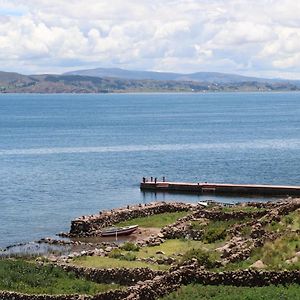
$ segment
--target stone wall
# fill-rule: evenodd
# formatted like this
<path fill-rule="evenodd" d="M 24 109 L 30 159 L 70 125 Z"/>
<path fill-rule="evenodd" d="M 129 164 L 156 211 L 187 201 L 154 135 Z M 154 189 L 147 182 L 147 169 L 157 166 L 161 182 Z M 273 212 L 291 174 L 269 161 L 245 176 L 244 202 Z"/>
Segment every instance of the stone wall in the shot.
<path fill-rule="evenodd" d="M 178 289 L 182 285 L 186 285 L 192 283 L 197 283 L 205 285 L 222 285 L 245 286 L 265 286 L 273 284 L 275 285 L 282 284 L 286 285 L 295 283 L 300 284 L 300 271 L 294 271 L 272 272 L 248 270 L 214 273 L 216 272 L 205 272 L 195 266 L 187 266 L 173 271 L 163 276 L 157 277 L 150 281 L 142 283 L 138 283 L 136 286 L 132 287 L 130 295 L 125 299 L 130 300 L 154 300 Z"/>
<path fill-rule="evenodd" d="M 0 292 L 0 300 L 119 300 L 126 299 L 130 293 L 130 291 L 128 290 L 113 290 L 115 291 L 110 291 L 100 294 L 94 296 L 80 295 L 31 295 L 13 292 Z"/>
<path fill-rule="evenodd" d="M 152 279 L 157 276 L 160 276 L 166 273 L 163 271 L 155 271 L 148 268 L 112 268 L 108 269 L 88 268 L 80 267 L 69 265 L 63 264 L 65 265 L 59 264 L 58 266 L 62 268 L 68 272 L 74 272 L 76 276 L 80 277 L 84 277 L 89 280 L 99 283 L 116 283 L 122 285 L 133 285 L 139 281 L 144 281 Z"/>
<path fill-rule="evenodd" d="M 144 217 L 157 214 L 163 213 L 185 211 L 192 209 L 195 205 L 184 203 L 176 203 L 156 202 L 158 203 L 153 203 L 130 207 L 117 209 L 109 211 L 101 212 L 96 215 L 87 216 L 83 216 L 72 221 L 69 236 L 89 236 L 98 235 L 101 233 L 101 229 L 123 221 L 124 221 L 140 217 Z"/>
<path fill-rule="evenodd" d="M 119 290 L 111 291 L 93 296 L 87 296 L 71 295 L 67 296 L 59 295 L 55 296 L 45 295 L 26 295 L 18 293 L 8 292 L 0 292 L 0 300 L 119 300 L 123 299 L 132 300 L 154 300 L 176 290 L 182 285 L 193 283 L 197 283 L 205 285 L 222 285 L 245 286 L 258 286 L 277 285 L 300 284 L 300 271 L 266 271 L 246 270 L 238 271 L 218 272 L 220 273 L 204 271 L 195 265 L 191 265 L 178 268 L 165 273 L 160 276 L 156 276 L 150 280 L 145 280 L 141 279 L 136 285 L 123 290 Z"/>
<path fill-rule="evenodd" d="M 132 269 L 124 268 L 104 269 L 86 268 L 69 265 L 61 265 L 54 265 L 63 269 L 68 272 L 74 272 L 76 276 L 84 277 L 89 280 L 99 283 L 109 283 L 107 284 L 115 283 L 126 286 L 134 285 L 138 282 L 145 282 L 152 280 L 156 277 L 164 275 L 166 273 L 162 271 L 154 271 L 148 268 L 136 268 Z M 0 293 L 0 300 L 71 300 L 116 300 L 125 299 L 131 292 L 130 287 L 122 290 L 113 290 L 93 296 L 81 295 L 30 295 L 19 293 L 5 291 Z"/>
<path fill-rule="evenodd" d="M 235 228 L 230 230 L 230 234 L 232 235 L 232 239 L 223 246 L 221 252 L 221 257 L 224 258 L 223 263 L 234 262 L 243 260 L 247 259 L 250 255 L 253 249 L 258 247 L 262 247 L 266 241 L 272 241 L 276 239 L 281 236 L 285 232 L 269 232 L 263 227 L 268 224 L 269 224 L 273 221 L 279 222 L 283 216 L 287 214 L 300 208 L 300 199 L 292 199 L 292 200 L 278 204 L 272 209 L 269 209 L 267 213 L 259 219 L 255 219 L 245 223 L 235 226 Z M 250 237 L 246 239 L 241 239 L 241 230 L 246 226 L 251 226 L 251 230 Z"/>
<path fill-rule="evenodd" d="M 200 219 L 216 220 L 221 221 L 226 221 L 234 219 L 235 220 L 244 220 L 247 218 L 253 220 L 260 218 L 267 214 L 267 211 L 250 212 L 238 211 L 230 212 L 216 211 L 212 211 L 204 209 L 198 209 L 194 213 L 190 215 L 180 219 L 173 224 L 165 226 L 161 231 L 165 239 L 183 238 L 187 238 L 197 240 L 201 240 L 202 235 L 204 230 L 196 230 L 192 228 L 189 224 L 190 221 Z"/>
<path fill-rule="evenodd" d="M 273 284 L 275 285 L 284 284 L 282 285 L 291 284 L 300 284 L 300 270 L 292 271 L 262 271 L 252 270 L 247 270 L 235 271 L 227 272 L 213 273 L 209 272 L 197 271 L 194 278 L 192 282 L 199 283 L 206 285 L 219 285 L 248 286 L 265 286 Z"/>
<path fill-rule="evenodd" d="M 243 220 L 247 218 L 252 219 L 259 218 L 265 215 L 268 212 L 264 211 L 250 212 L 240 211 L 226 212 L 218 211 L 200 210 L 194 214 L 195 219 L 196 218 L 203 218 L 221 221 L 225 221 L 234 219 L 237 220 Z"/>

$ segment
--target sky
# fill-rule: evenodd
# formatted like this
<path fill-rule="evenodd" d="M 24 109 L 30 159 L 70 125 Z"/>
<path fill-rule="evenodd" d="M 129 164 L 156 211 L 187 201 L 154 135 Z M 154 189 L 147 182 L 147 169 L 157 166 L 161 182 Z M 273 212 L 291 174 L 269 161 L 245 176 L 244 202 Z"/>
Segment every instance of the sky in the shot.
<path fill-rule="evenodd" d="M 102 67 L 113 67 L 137 70 L 169 71 L 187 73 L 201 71 L 212 71 L 264 77 L 277 77 L 295 79 L 300 79 L 300 1 L 294 0 L 143 0 L 0 0 L 0 69 L 4 71 L 13 71 L 25 74 L 48 73 L 59 73 L 79 69 Z"/>

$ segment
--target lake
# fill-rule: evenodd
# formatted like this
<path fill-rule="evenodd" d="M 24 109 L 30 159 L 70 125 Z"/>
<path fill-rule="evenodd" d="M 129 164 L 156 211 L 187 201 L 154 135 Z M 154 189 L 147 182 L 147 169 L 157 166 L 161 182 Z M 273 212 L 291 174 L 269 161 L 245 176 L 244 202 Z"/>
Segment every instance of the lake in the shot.
<path fill-rule="evenodd" d="M 53 235 L 62 231 L 68 231 L 71 219 L 86 214 L 96 213 L 100 210 L 133 204 L 161 200 L 196 201 L 221 197 L 166 194 L 140 193 L 139 184 L 143 176 L 165 177 L 172 181 L 278 184 L 300 185 L 300 93 L 217 93 L 213 94 L 125 94 L 75 95 L 0 94 L 0 247 Z M 245 198 L 228 198 L 222 199 L 229 202 L 252 200 Z M 260 198 L 259 202 L 269 200 Z"/>

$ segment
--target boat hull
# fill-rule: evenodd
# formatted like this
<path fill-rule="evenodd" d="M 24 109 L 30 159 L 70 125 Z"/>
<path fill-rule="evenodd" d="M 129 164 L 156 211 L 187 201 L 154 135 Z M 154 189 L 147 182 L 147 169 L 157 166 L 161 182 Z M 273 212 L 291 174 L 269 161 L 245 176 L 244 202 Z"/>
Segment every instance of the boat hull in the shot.
<path fill-rule="evenodd" d="M 121 236 L 124 236 L 129 235 L 136 231 L 138 227 L 138 225 L 133 225 L 135 226 L 130 226 L 122 228 L 116 228 L 110 229 L 106 231 L 103 231 L 101 234 L 102 237 Z"/>

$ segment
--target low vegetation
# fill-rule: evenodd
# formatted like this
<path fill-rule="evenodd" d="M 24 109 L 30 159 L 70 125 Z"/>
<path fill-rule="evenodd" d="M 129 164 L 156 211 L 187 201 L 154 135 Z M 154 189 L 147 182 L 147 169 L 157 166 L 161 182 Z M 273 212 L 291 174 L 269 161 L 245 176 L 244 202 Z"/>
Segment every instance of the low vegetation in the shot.
<path fill-rule="evenodd" d="M 212 268 L 216 266 L 216 261 L 218 257 L 216 252 L 209 251 L 199 248 L 201 249 L 191 249 L 186 252 L 182 257 L 180 261 L 181 263 L 185 263 L 191 261 L 192 259 L 196 259 L 199 264 L 209 269 L 210 268 Z"/>
<path fill-rule="evenodd" d="M 135 261 L 136 259 L 136 255 L 132 252 L 131 251 L 124 253 L 119 249 L 114 249 L 109 253 L 108 257 L 111 258 L 123 260 L 130 261 Z"/>
<path fill-rule="evenodd" d="M 300 236 L 295 233 L 287 233 L 287 234 L 278 238 L 274 241 L 265 243 L 264 246 L 256 249 L 252 252 L 250 257 L 246 260 L 229 264 L 224 267 L 216 269 L 213 271 L 236 270 L 246 269 L 259 260 L 263 263 L 264 269 L 269 270 L 300 270 Z"/>
<path fill-rule="evenodd" d="M 79 266 L 87 267 L 102 268 L 149 268 L 155 270 L 166 270 L 170 267 L 169 266 L 163 265 L 152 264 L 140 261 L 132 260 L 128 260 L 116 258 L 107 257 L 87 256 L 82 256 L 84 257 L 80 257 L 73 260 L 73 264 Z"/>
<path fill-rule="evenodd" d="M 299 299 L 300 291 L 300 285 L 278 286 L 252 287 L 217 286 L 205 286 L 198 284 L 193 284 L 186 286 L 184 286 L 177 291 L 170 294 L 162 299 L 165 300 L 199 300 L 197 299 L 206 300 L 238 300 L 245 299 L 249 300 L 266 299 L 283 299 L 281 300 L 290 299 Z"/>
<path fill-rule="evenodd" d="M 300 269 L 300 236 L 295 233 L 291 233 L 283 236 L 279 238 L 272 242 L 268 242 L 262 247 L 255 250 L 251 257 L 251 261 L 255 261 L 259 259 L 265 264 L 267 269 L 277 270 L 284 269 Z"/>
<path fill-rule="evenodd" d="M 128 251 L 139 251 L 140 249 L 140 247 L 135 244 L 130 242 L 128 242 L 124 243 L 120 248 L 123 250 Z"/>
<path fill-rule="evenodd" d="M 166 241 L 158 246 L 147 247 L 143 247 L 136 251 L 135 250 L 127 251 L 123 249 L 115 249 L 111 251 L 107 257 L 82 257 L 74 259 L 73 263 L 80 266 L 89 267 L 107 268 L 116 267 L 124 267 L 128 268 L 143 267 L 148 267 L 155 270 L 166 270 L 170 267 L 168 265 L 148 263 L 144 261 L 140 261 L 139 259 L 159 259 L 167 257 L 171 257 L 179 263 L 195 258 L 202 261 L 201 255 L 203 254 L 203 258 L 208 252 L 210 263 L 219 258 L 213 250 L 216 245 L 209 245 L 199 241 L 179 239 L 172 239 Z M 206 263 L 206 265 L 210 267 L 214 264 Z M 133 248 L 130 246 L 125 246 L 126 249 Z"/>
<path fill-rule="evenodd" d="M 186 211 L 185 211 L 180 212 L 166 213 L 161 214 L 153 215 L 146 217 L 137 218 L 119 223 L 115 225 L 118 226 L 126 226 L 138 224 L 140 227 L 151 228 L 161 228 L 167 225 L 171 224 L 175 222 L 179 219 L 183 217 L 188 215 L 190 212 Z"/>
<path fill-rule="evenodd" d="M 0 290 L 13 291 L 31 294 L 95 294 L 107 291 L 113 289 L 120 288 L 120 286 L 115 284 L 98 284 L 82 278 L 76 278 L 72 272 L 66 272 L 59 268 L 51 266 L 38 266 L 33 263 L 17 260 L 0 260 Z"/>
<path fill-rule="evenodd" d="M 224 212 L 233 212 L 237 211 L 248 212 L 264 212 L 267 210 L 264 208 L 260 208 L 253 206 L 246 206 L 238 205 L 234 205 L 229 207 L 225 206 L 219 207 L 218 210 Z"/>
<path fill-rule="evenodd" d="M 206 245 L 202 242 L 201 241 L 197 241 L 181 239 L 169 239 L 171 240 L 167 240 L 163 243 L 158 246 L 150 247 L 142 247 L 137 255 L 137 257 L 141 258 L 152 257 L 158 257 L 162 254 L 157 254 L 159 253 L 163 253 L 163 255 L 177 257 L 175 256 L 180 257 L 186 252 L 189 250 L 194 249 L 209 249 L 208 245 Z"/>
<path fill-rule="evenodd" d="M 266 230 L 270 232 L 282 232 L 286 230 L 300 230 L 300 211 L 298 210 L 297 210 L 281 218 L 280 222 L 273 221 L 269 224 L 266 226 Z"/>
<path fill-rule="evenodd" d="M 245 218 L 243 221 L 237 220 L 231 219 L 233 220 L 223 221 L 215 221 L 211 220 L 207 223 L 203 222 L 193 221 L 191 223 L 191 228 L 197 230 L 202 230 L 203 234 L 201 240 L 206 243 L 214 243 L 216 242 L 225 240 L 227 236 L 227 230 L 233 226 L 233 225 L 248 221 Z"/>

